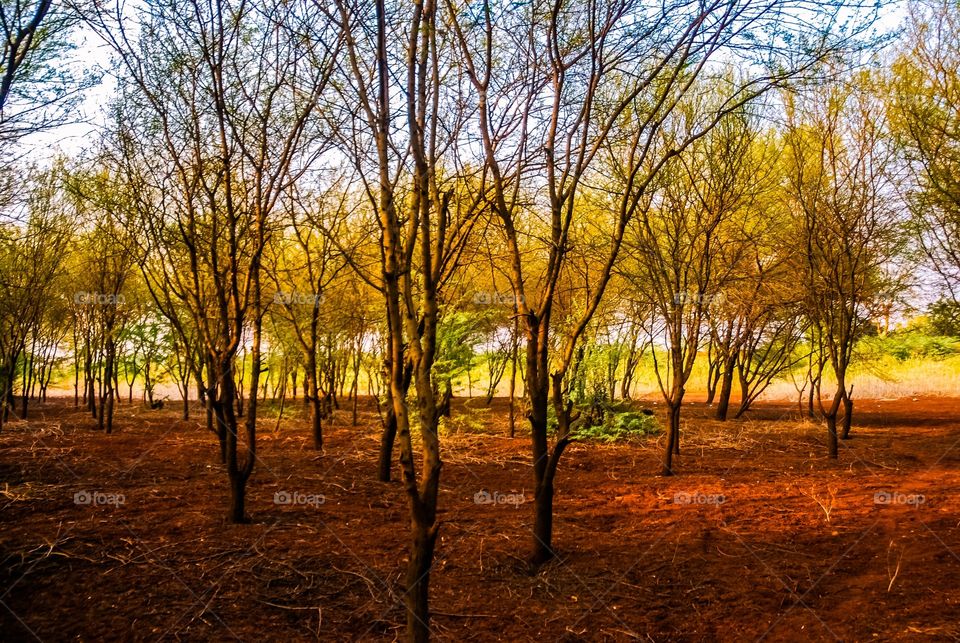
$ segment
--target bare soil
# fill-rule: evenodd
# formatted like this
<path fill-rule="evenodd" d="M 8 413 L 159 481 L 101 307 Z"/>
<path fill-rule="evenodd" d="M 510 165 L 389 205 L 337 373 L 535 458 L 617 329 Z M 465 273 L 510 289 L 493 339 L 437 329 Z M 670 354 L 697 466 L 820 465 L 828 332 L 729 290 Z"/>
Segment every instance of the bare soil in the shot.
<path fill-rule="evenodd" d="M 856 401 L 854 431 L 836 463 L 826 458 L 824 426 L 799 419 L 795 405 L 763 403 L 743 421 L 713 422 L 709 408 L 695 403 L 686 411 L 678 476 L 658 477 L 661 439 L 614 445 L 575 443 L 563 457 L 558 477 L 554 539 L 560 557 L 532 575 L 526 565 L 532 523 L 530 445 L 522 430 L 508 438 L 505 400 L 476 415 L 484 428 L 443 437 L 442 524 L 430 591 L 435 639 L 455 641 L 629 641 L 858 640 L 936 641 L 960 640 L 960 400 L 947 398 Z M 176 407 L 154 412 L 135 405 L 119 408 L 116 435 L 97 433 L 89 416 L 64 399 L 33 406 L 30 420 L 9 422 L 0 435 L 0 641 L 116 640 L 387 641 L 402 638 L 405 615 L 400 599 L 407 539 L 406 502 L 400 484 L 375 481 L 379 424 L 368 399 L 355 427 L 345 409 L 326 428 L 326 450 L 315 452 L 298 402 L 275 431 L 276 417 L 262 420 L 257 468 L 249 485 L 247 525 L 226 525 L 227 478 L 216 458 L 216 439 L 202 427 L 200 413 L 183 422 Z M 501 502 L 477 504 L 476 493 L 485 491 Z M 276 504 L 276 494 L 286 492 L 294 503 Z M 459 398 L 453 413 L 466 413 Z"/>

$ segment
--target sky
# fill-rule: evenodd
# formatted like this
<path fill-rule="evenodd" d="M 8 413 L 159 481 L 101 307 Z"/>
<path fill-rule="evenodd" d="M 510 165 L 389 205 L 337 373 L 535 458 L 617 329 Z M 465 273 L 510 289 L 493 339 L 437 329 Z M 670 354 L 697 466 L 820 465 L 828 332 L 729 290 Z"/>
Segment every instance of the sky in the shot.
<path fill-rule="evenodd" d="M 25 147 L 26 157 L 41 164 L 59 155 L 74 157 L 93 147 L 105 122 L 106 109 L 112 96 L 115 83 L 109 72 L 111 65 L 111 51 L 91 29 L 81 27 L 74 36 L 76 47 L 75 54 L 82 67 L 102 73 L 102 81 L 86 92 L 75 121 L 42 133 L 27 137 L 21 144 Z M 882 32 L 893 32 L 901 25 L 906 13 L 905 2 L 899 1 L 885 2 L 877 28 Z"/>

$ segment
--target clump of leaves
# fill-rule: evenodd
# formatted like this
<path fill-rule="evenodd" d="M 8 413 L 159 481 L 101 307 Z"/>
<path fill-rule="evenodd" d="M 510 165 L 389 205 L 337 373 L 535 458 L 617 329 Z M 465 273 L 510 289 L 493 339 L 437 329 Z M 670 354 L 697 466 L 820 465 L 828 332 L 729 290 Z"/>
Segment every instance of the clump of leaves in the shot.
<path fill-rule="evenodd" d="M 574 432 L 578 440 L 591 440 L 609 443 L 641 438 L 646 436 L 660 433 L 662 429 L 654 415 L 649 415 L 640 411 L 612 412 L 607 413 L 603 422 L 599 424 L 584 424 Z"/>
<path fill-rule="evenodd" d="M 474 408 L 466 405 L 461 408 L 459 407 L 452 413 L 450 417 L 440 417 L 440 430 L 443 435 L 466 434 L 473 434 L 485 432 L 486 426 L 484 417 L 491 409 L 487 407 L 482 407 Z"/>
<path fill-rule="evenodd" d="M 592 440 L 609 443 L 639 438 L 659 433 L 661 428 L 654 415 L 649 411 L 643 411 L 625 408 L 610 401 L 606 389 L 603 385 L 596 385 L 588 396 L 588 403 L 581 409 L 582 419 L 579 427 L 573 431 L 577 440 Z"/>
<path fill-rule="evenodd" d="M 865 339 L 858 348 L 861 353 L 874 356 L 888 355 L 901 362 L 912 358 L 927 359 L 943 359 L 960 353 L 960 342 L 954 337 L 927 334 L 923 329 L 914 328 L 903 331 L 891 333 L 883 337 L 870 337 Z"/>

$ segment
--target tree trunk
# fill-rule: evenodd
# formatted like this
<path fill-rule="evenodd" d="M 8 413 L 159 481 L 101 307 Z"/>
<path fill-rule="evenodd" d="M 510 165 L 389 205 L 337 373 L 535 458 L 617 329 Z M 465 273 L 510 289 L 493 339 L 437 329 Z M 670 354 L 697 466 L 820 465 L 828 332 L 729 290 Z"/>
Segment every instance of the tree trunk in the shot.
<path fill-rule="evenodd" d="M 534 538 L 534 547 L 530 562 L 535 568 L 552 559 L 555 555 L 552 545 L 553 509 L 554 488 L 552 478 L 539 482 L 535 494 L 535 516 L 533 532 Z"/>
<path fill-rule="evenodd" d="M 708 364 L 707 385 L 707 394 L 705 402 L 708 405 L 713 404 L 716 396 L 718 382 L 721 376 L 720 372 L 720 367 L 714 363 Z"/>
<path fill-rule="evenodd" d="M 679 437 L 681 405 L 679 402 L 670 402 L 668 405 L 668 419 L 667 442 L 663 455 L 661 476 L 670 476 L 674 475 L 673 466 L 673 456 L 679 454 Z"/>
<path fill-rule="evenodd" d="M 729 358 L 722 364 L 723 370 L 720 383 L 719 398 L 717 402 L 716 415 L 716 419 L 726 422 L 728 414 L 730 398 L 732 393 L 733 380 L 736 360 L 735 354 L 733 357 Z"/>
<path fill-rule="evenodd" d="M 245 490 L 246 480 L 239 466 L 238 457 L 238 426 L 237 417 L 235 413 L 236 391 L 231 371 L 231 365 L 229 361 L 225 364 L 221 364 L 221 381 L 219 389 L 219 397 L 216 403 L 215 408 L 218 423 L 224 428 L 226 435 L 226 462 L 230 484 L 230 504 L 228 514 L 228 522 L 236 524 L 246 523 L 246 517 L 244 512 Z"/>
<path fill-rule="evenodd" d="M 232 474 L 230 478 L 230 483 L 231 493 L 230 497 L 229 522 L 235 524 L 242 524 L 247 522 L 245 510 L 245 491 L 246 481 L 239 475 Z"/>
<path fill-rule="evenodd" d="M 837 421 L 836 414 L 831 413 L 826 416 L 828 431 L 828 456 L 833 459 L 838 459 L 838 450 Z"/>
<path fill-rule="evenodd" d="M 378 480 L 382 482 L 390 482 L 391 478 L 391 472 L 393 448 L 397 430 L 397 423 L 395 414 L 392 405 L 388 399 L 388 403 L 381 441 L 378 466 Z"/>
<path fill-rule="evenodd" d="M 428 599 L 430 574 L 438 529 L 436 522 L 419 519 L 415 516 L 412 522 L 412 535 L 409 564 L 407 568 L 405 602 L 407 610 L 407 636 L 410 643 L 422 643 L 430 640 Z"/>
<path fill-rule="evenodd" d="M 552 547 L 553 485 L 547 474 L 549 459 L 547 436 L 548 431 L 547 392 L 540 382 L 531 381 L 528 385 L 531 394 L 531 408 L 529 415 L 531 426 L 535 484 L 534 510 L 533 549 L 530 561 L 534 568 L 553 558 L 555 554 Z M 536 339 L 528 344 L 528 377 L 537 372 L 536 354 Z"/>
<path fill-rule="evenodd" d="M 852 416 L 854 403 L 849 392 L 845 392 L 843 398 L 844 411 L 843 422 L 843 427 L 841 435 L 841 439 L 846 440 L 850 438 L 850 434 L 852 423 Z"/>
<path fill-rule="evenodd" d="M 309 397 L 311 412 L 311 423 L 313 442 L 313 446 L 315 450 L 322 450 L 323 446 L 322 423 L 322 419 L 324 415 L 320 393 L 321 393 L 317 369 L 316 360 L 312 355 L 308 355 L 308 359 L 306 377 L 309 383 Z"/>
<path fill-rule="evenodd" d="M 314 391 L 311 401 L 311 410 L 312 427 L 313 445 L 314 449 L 319 451 L 323 449 L 322 414 L 322 405 L 320 399 Z"/>
<path fill-rule="evenodd" d="M 837 421 L 839 409 L 844 397 L 843 388 L 843 384 L 841 384 L 829 408 L 824 415 L 827 423 L 828 433 L 828 456 L 833 459 L 838 459 L 838 440 Z"/>

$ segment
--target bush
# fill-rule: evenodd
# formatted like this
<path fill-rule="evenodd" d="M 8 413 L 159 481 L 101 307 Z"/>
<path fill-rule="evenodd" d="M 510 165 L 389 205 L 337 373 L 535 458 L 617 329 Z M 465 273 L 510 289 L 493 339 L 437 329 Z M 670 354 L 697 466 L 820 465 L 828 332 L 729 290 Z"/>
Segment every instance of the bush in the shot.
<path fill-rule="evenodd" d="M 960 304 L 949 299 L 940 299 L 929 307 L 928 312 L 928 322 L 933 333 L 944 336 L 956 337 L 960 336 Z"/>
<path fill-rule="evenodd" d="M 610 409 L 605 413 L 604 422 L 597 424 L 586 423 L 575 431 L 575 437 L 580 440 L 591 440 L 609 443 L 639 438 L 660 433 L 661 427 L 654 415 L 638 411 L 618 411 Z"/>
<path fill-rule="evenodd" d="M 450 417 L 441 417 L 439 428 L 441 435 L 470 434 L 483 433 L 486 429 L 485 414 L 489 413 L 490 408 L 484 407 L 474 408 L 467 405 L 462 405 L 453 410 Z"/>
<path fill-rule="evenodd" d="M 927 359 L 942 359 L 960 353 L 960 343 L 956 338 L 946 336 L 929 334 L 919 329 L 911 329 L 904 331 L 890 334 L 884 337 L 873 337 L 863 340 L 863 345 L 859 350 L 869 355 L 888 355 L 901 362 L 912 358 Z"/>

